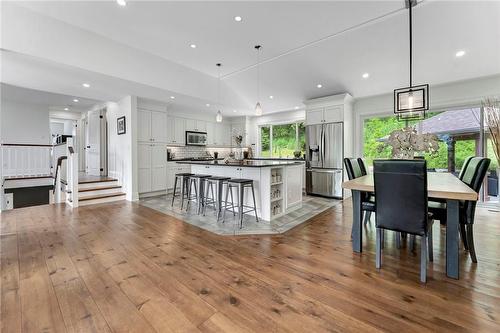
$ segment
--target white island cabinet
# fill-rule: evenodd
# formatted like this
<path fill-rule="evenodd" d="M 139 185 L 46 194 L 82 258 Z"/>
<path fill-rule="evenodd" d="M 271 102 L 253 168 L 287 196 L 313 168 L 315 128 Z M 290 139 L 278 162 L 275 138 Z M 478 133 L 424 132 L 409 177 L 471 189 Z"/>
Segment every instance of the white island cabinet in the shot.
<path fill-rule="evenodd" d="M 191 165 L 191 172 L 195 174 L 206 174 L 214 176 L 222 176 L 234 178 L 241 178 L 253 180 L 256 199 L 258 218 L 264 221 L 270 221 L 289 212 L 294 209 L 301 207 L 302 201 L 302 182 L 303 162 L 249 160 L 245 160 L 240 164 L 225 164 L 221 161 L 208 161 L 200 162 L 188 161 L 179 163 Z M 252 206 L 253 204 L 250 190 L 245 190 L 245 205 Z M 232 192 L 236 202 L 236 192 Z"/>

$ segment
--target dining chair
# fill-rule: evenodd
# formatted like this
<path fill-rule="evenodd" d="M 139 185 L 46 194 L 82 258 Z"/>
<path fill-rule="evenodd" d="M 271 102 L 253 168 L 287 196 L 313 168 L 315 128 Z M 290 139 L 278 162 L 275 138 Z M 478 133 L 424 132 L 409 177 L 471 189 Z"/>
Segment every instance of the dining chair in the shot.
<path fill-rule="evenodd" d="M 459 214 L 460 228 L 460 233 L 465 249 L 469 251 L 472 262 L 477 263 L 477 259 L 475 250 L 473 232 L 473 228 L 475 216 L 475 210 L 477 201 L 462 201 L 460 204 Z M 491 161 L 490 159 L 482 157 L 473 157 L 467 160 L 467 165 L 464 170 L 460 172 L 460 179 L 467 185 L 476 192 L 479 192 L 485 177 Z M 434 214 L 440 216 L 446 214 L 446 204 L 436 205 L 430 204 L 429 210 Z"/>
<path fill-rule="evenodd" d="M 446 199 L 441 199 L 433 198 L 429 200 L 429 209 L 433 214 L 434 220 L 439 220 L 441 224 L 445 225 L 447 217 L 446 206 Z M 458 178 L 462 180 L 469 163 L 475 156 L 468 156 L 465 160 L 459 173 Z M 462 238 L 465 247 L 467 246 L 465 243 L 465 231 Z"/>
<path fill-rule="evenodd" d="M 344 162 L 349 180 L 361 177 L 367 174 L 365 165 L 361 158 L 344 158 Z M 367 224 L 371 216 L 371 213 L 375 211 L 375 203 L 373 197 L 370 193 L 363 192 L 361 199 L 362 210 L 364 213 L 364 224 Z"/>
<path fill-rule="evenodd" d="M 428 210 L 427 177 L 426 160 L 374 160 L 374 182 L 376 207 L 375 218 L 377 230 L 376 237 L 376 267 L 380 270 L 382 263 L 382 243 L 381 236 L 383 230 L 389 230 L 421 237 L 420 280 L 426 283 L 427 261 L 427 249 L 429 249 L 429 259 L 432 258 L 432 217 Z"/>

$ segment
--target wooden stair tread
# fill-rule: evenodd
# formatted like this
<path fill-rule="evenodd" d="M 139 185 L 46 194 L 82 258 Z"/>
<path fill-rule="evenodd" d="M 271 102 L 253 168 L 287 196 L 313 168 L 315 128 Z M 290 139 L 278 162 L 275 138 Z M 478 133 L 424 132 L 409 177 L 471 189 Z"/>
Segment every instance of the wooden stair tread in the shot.
<path fill-rule="evenodd" d="M 87 188 L 83 189 L 79 189 L 79 192 L 87 192 L 101 190 L 117 189 L 122 187 L 119 185 L 115 185 L 113 186 L 99 187 Z"/>
<path fill-rule="evenodd" d="M 79 184 L 86 184 L 95 183 L 106 182 L 110 182 L 117 181 L 117 179 L 111 178 L 104 178 L 100 179 L 95 179 L 83 180 L 79 180 Z"/>
<path fill-rule="evenodd" d="M 90 200 L 106 198 L 120 196 L 125 196 L 126 194 L 127 193 L 119 192 L 117 193 L 105 194 L 92 196 L 81 198 L 79 198 L 79 201 L 86 201 Z"/>

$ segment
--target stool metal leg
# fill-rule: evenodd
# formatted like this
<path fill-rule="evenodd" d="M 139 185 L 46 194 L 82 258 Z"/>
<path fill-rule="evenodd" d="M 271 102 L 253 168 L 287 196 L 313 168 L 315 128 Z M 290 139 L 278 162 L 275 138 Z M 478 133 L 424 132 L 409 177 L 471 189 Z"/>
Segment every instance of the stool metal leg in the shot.
<path fill-rule="evenodd" d="M 217 199 L 216 203 L 217 215 L 217 222 L 218 222 L 220 217 L 221 211 L 222 202 L 223 188 L 223 182 L 219 181 L 218 180 L 216 187 L 217 185 Z"/>
<path fill-rule="evenodd" d="M 222 223 L 226 222 L 225 221 L 225 213 L 227 209 L 228 203 L 227 205 L 229 192 L 231 192 L 231 200 L 232 198 L 232 192 L 231 187 L 228 183 L 225 199 L 225 203 L 223 213 L 222 219 Z M 233 209 L 233 215 L 234 213 L 234 207 Z"/>
<path fill-rule="evenodd" d="M 178 177 L 176 176 L 175 178 L 173 191 L 173 195 L 171 205 L 172 208 L 174 204 L 174 202 L 176 189 Z"/>
<path fill-rule="evenodd" d="M 252 183 L 251 188 L 253 200 L 254 210 L 257 224 L 259 222 L 257 214 L 256 205 L 254 189 L 254 187 Z"/>
<path fill-rule="evenodd" d="M 238 196 L 239 216 L 240 230 L 242 227 L 243 217 L 244 199 L 244 188 L 242 184 L 238 184 Z"/>
<path fill-rule="evenodd" d="M 203 190 L 204 180 L 199 178 L 196 183 L 197 189 L 197 197 L 196 195 L 198 207 L 197 210 L 197 214 L 199 215 L 203 206 Z"/>
<path fill-rule="evenodd" d="M 183 206 L 186 192 L 187 188 L 187 186 L 186 186 L 189 181 L 189 178 L 182 177 L 181 180 L 181 211 L 183 208 Z"/>
<path fill-rule="evenodd" d="M 202 215 L 205 216 L 206 214 L 206 210 L 208 197 L 209 187 L 211 187 L 211 183 L 207 182 L 205 185 L 204 191 L 204 195 L 203 199 L 205 202 L 203 204 L 202 211 Z"/>

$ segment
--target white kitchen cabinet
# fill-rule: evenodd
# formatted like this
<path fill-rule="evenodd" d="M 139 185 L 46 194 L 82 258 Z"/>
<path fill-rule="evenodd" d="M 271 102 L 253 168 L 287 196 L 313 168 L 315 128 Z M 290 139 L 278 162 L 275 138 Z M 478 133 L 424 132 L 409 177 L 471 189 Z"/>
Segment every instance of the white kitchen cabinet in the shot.
<path fill-rule="evenodd" d="M 185 145 L 185 139 L 186 123 L 184 118 L 182 118 L 171 116 L 167 116 L 167 143 L 174 145 Z"/>
<path fill-rule="evenodd" d="M 285 178 L 286 176 L 286 205 L 287 209 L 296 205 L 302 202 L 302 184 L 304 165 L 295 165 L 293 166 L 289 166 L 285 169 L 286 173 Z"/>
<path fill-rule="evenodd" d="M 190 119 L 186 119 L 185 131 L 186 130 L 187 131 L 206 132 L 206 122 L 201 120 Z"/>
<path fill-rule="evenodd" d="M 163 112 L 144 110 L 139 109 L 138 112 L 138 142 L 166 142 L 167 138 L 166 134 L 167 122 L 167 114 Z"/>
<path fill-rule="evenodd" d="M 166 142 L 167 140 L 166 130 L 167 126 L 167 114 L 163 112 L 157 112 L 153 111 L 152 113 L 151 111 L 151 133 L 152 141 L 155 142 Z"/>
<path fill-rule="evenodd" d="M 138 183 L 139 193 L 144 193 L 148 192 L 161 191 L 167 189 L 166 156 L 166 148 L 163 144 L 143 143 L 138 143 Z"/>
<path fill-rule="evenodd" d="M 211 122 L 207 122 L 206 124 L 207 140 L 207 145 L 211 146 L 215 145 L 215 123 Z"/>
<path fill-rule="evenodd" d="M 306 125 L 310 125 L 326 123 L 341 122 L 343 121 L 343 106 L 334 106 L 332 107 L 318 108 L 314 109 L 310 109 L 306 111 Z"/>

